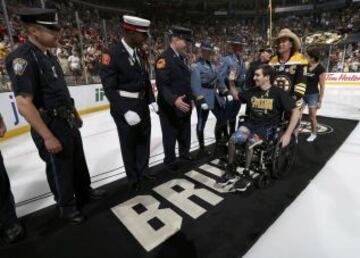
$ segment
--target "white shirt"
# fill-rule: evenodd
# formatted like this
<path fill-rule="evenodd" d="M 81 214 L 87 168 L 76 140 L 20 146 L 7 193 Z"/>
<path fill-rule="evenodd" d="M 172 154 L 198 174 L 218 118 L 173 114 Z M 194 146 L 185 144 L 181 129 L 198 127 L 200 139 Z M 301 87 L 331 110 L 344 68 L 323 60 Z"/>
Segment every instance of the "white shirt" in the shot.
<path fill-rule="evenodd" d="M 134 61 L 135 61 L 134 58 L 134 52 L 138 63 L 140 64 L 141 63 L 139 58 L 135 50 L 136 49 L 131 48 L 126 42 L 123 37 L 121 40 L 121 41 L 123 44 L 125 48 L 129 54 L 130 56 L 133 60 Z"/>
<path fill-rule="evenodd" d="M 134 49 L 129 46 L 124 39 L 123 37 L 121 40 L 121 41 L 123 44 L 125 48 L 131 57 L 135 56 L 134 55 Z"/>
<path fill-rule="evenodd" d="M 79 69 L 81 68 L 80 63 L 80 58 L 77 56 L 75 56 L 71 55 L 68 59 L 69 64 L 72 69 Z"/>

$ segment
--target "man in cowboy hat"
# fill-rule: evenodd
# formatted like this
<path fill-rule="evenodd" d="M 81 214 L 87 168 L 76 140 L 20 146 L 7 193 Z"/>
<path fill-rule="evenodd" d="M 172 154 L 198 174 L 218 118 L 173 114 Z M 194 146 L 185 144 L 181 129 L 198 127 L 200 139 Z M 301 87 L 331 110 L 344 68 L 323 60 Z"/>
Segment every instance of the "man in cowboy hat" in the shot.
<path fill-rule="evenodd" d="M 275 40 L 276 55 L 271 59 L 269 64 L 275 69 L 274 85 L 280 87 L 291 95 L 296 101 L 297 107 L 301 108 L 303 104 L 303 96 L 305 92 L 306 88 L 306 75 L 307 71 L 308 63 L 305 57 L 299 52 L 301 48 L 301 42 L 298 36 L 289 29 L 282 29 Z"/>
<path fill-rule="evenodd" d="M 136 192 L 140 190 L 143 178 L 150 179 L 155 179 L 155 175 L 150 175 L 148 170 L 150 151 L 151 122 L 149 110 L 149 104 L 156 113 L 159 110 L 153 93 L 148 71 L 144 60 L 140 53 L 140 49 L 143 45 L 148 37 L 149 33 L 150 21 L 142 18 L 132 16 L 124 15 L 122 24 L 123 32 L 123 37 L 119 43 L 115 45 L 102 55 L 102 64 L 100 70 L 100 76 L 104 89 L 106 95 L 110 103 L 110 112 L 116 124 L 121 147 L 122 156 L 130 188 Z"/>
<path fill-rule="evenodd" d="M 242 53 L 242 46 L 245 44 L 239 36 L 234 36 L 227 41 L 230 47 L 230 51 L 228 55 L 223 58 L 220 63 L 219 72 L 219 85 L 220 93 L 225 96 L 227 101 L 226 106 L 226 117 L 229 124 L 230 132 L 227 132 L 227 136 L 232 135 L 235 130 L 236 117 L 240 109 L 240 101 L 234 100 L 228 90 L 229 88 L 229 75 L 232 68 L 236 68 L 236 77 L 235 84 L 241 93 L 244 91 L 244 85 L 246 72 L 245 69 L 245 64 L 243 59 L 241 55 Z"/>

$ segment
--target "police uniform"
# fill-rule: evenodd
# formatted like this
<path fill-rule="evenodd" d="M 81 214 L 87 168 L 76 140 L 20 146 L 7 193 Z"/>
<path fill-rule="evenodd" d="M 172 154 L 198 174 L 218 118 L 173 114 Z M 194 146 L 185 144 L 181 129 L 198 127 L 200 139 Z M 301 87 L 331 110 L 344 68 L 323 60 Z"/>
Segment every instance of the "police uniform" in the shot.
<path fill-rule="evenodd" d="M 12 243 L 18 240 L 23 237 L 24 233 L 22 226 L 19 224 L 18 219 L 16 214 L 14 198 L 11 190 L 10 183 L 4 164 L 3 157 L 0 151 L 0 247 L 2 243 L 5 244 Z M 0 113 L 0 123 L 2 123 L 2 118 Z"/>
<path fill-rule="evenodd" d="M 217 121 L 215 128 L 215 134 L 216 142 L 218 143 L 221 137 L 221 132 L 219 132 L 226 122 L 224 118 L 224 99 L 220 97 L 217 91 L 218 79 L 216 68 L 210 61 L 202 58 L 199 58 L 196 63 L 192 64 L 191 69 L 191 86 L 196 105 L 197 113 L 197 125 L 196 130 L 201 154 L 203 154 L 205 150 L 204 139 L 204 130 L 209 114 L 210 109 L 217 119 Z M 212 51 L 214 47 L 214 45 L 211 39 L 206 39 L 201 44 L 201 49 Z"/>
<path fill-rule="evenodd" d="M 157 100 L 159 107 L 159 113 L 160 121 L 163 137 L 163 144 L 165 156 L 164 160 L 164 164 L 169 167 L 173 167 L 176 160 L 175 149 L 176 140 L 178 141 L 179 147 L 179 154 L 181 158 L 190 159 L 189 153 L 191 136 L 191 110 L 185 114 L 174 105 L 177 98 L 185 95 L 184 101 L 191 106 L 192 92 L 190 78 L 191 74 L 189 66 L 187 64 L 185 57 L 178 53 L 170 47 L 162 53 L 161 53 L 156 63 L 156 83 L 158 90 L 158 96 Z M 174 25 L 170 31 L 171 35 L 187 40 L 191 40 L 192 34 L 192 30 Z"/>
<path fill-rule="evenodd" d="M 105 93 L 110 103 L 110 112 L 116 124 L 120 141 L 122 154 L 128 181 L 135 191 L 139 190 L 141 180 L 144 176 L 151 177 L 147 173 L 149 162 L 150 148 L 151 122 L 149 110 L 149 103 L 156 109 L 157 108 L 148 72 L 144 61 L 138 50 L 130 47 L 123 38 L 122 40 L 111 48 L 102 57 L 102 64 L 100 70 L 100 75 Z M 150 21 L 136 17 L 124 15 L 123 18 L 123 28 L 126 30 L 131 30 L 142 33 L 148 33 L 150 24 Z"/>
<path fill-rule="evenodd" d="M 24 94 L 31 95 L 33 98 L 32 102 L 41 115 L 44 122 L 52 133 L 61 143 L 63 150 L 56 154 L 50 154 L 47 150 L 43 139 L 34 128 L 31 128 L 31 134 L 40 156 L 46 163 L 46 172 L 48 181 L 52 192 L 59 207 L 61 216 L 70 222 L 76 224 L 82 222 L 85 218 L 79 211 L 77 206 L 82 205 L 90 199 L 100 199 L 104 192 L 100 190 L 93 190 L 90 186 L 90 177 L 84 154 L 83 146 L 80 132 L 75 117 L 75 109 L 74 104 L 65 81 L 64 75 L 57 58 L 48 51 L 43 52 L 29 40 L 9 54 L 6 60 L 6 68 L 11 80 L 13 90 L 16 96 Z M 28 8 L 20 11 L 20 17 L 24 23 L 34 23 L 45 26 L 49 29 L 58 31 L 59 30 L 56 10 L 51 9 L 33 8 Z"/>
<path fill-rule="evenodd" d="M 297 107 L 301 108 L 303 104 L 303 97 L 305 93 L 306 89 L 306 78 L 308 63 L 305 57 L 300 53 L 296 51 L 290 56 L 289 60 L 284 63 L 280 63 L 278 56 L 274 56 L 269 63 L 275 70 L 274 81 L 274 85 L 279 87 L 289 93 L 291 97 L 295 99 Z M 295 34 L 288 29 L 282 29 L 279 33 L 277 40 L 284 37 L 287 37 L 292 39 L 296 49 L 300 49 L 300 41 Z"/>
<path fill-rule="evenodd" d="M 224 96 L 229 96 L 229 90 L 228 92 L 229 82 L 229 75 L 232 67 L 236 67 L 236 72 L 237 78 L 236 76 L 235 84 L 239 91 L 242 92 L 244 91 L 245 78 L 246 74 L 245 65 L 244 61 L 241 56 L 239 56 L 233 53 L 226 56 L 221 60 L 219 68 L 219 85 L 220 93 Z M 241 106 L 240 101 L 234 100 L 230 97 L 231 98 L 227 97 L 226 110 L 226 117 L 228 121 L 230 129 L 230 136 L 235 130 L 236 118 Z M 240 37 L 236 36 L 228 41 L 228 43 L 233 44 L 242 44 Z"/>

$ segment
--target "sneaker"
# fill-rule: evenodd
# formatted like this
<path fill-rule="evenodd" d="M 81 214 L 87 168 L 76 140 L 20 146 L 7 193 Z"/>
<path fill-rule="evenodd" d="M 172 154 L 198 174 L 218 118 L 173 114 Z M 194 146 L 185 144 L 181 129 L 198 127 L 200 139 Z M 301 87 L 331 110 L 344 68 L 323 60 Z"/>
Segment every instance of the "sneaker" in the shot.
<path fill-rule="evenodd" d="M 217 181 L 218 184 L 222 186 L 226 186 L 226 185 L 234 183 L 236 180 L 235 172 L 236 168 L 234 166 L 230 165 L 229 164 L 226 168 L 224 175 Z"/>
<path fill-rule="evenodd" d="M 241 176 L 239 180 L 234 184 L 233 189 L 234 190 L 239 192 L 243 192 L 247 190 L 251 185 L 252 184 L 252 180 L 247 176 Z"/>
<path fill-rule="evenodd" d="M 317 137 L 317 135 L 313 133 L 312 132 L 308 138 L 307 137 L 307 142 L 313 142 Z"/>
<path fill-rule="evenodd" d="M 227 172 L 225 172 L 225 173 L 217 182 L 217 184 L 221 186 L 225 186 L 233 183 L 236 181 L 236 176 L 233 174 L 231 174 Z"/>

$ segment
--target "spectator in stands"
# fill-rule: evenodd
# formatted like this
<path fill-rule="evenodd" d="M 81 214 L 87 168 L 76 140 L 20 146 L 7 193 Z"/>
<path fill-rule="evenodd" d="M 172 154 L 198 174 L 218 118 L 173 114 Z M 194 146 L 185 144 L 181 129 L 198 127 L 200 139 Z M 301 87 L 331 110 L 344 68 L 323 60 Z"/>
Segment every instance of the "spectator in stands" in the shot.
<path fill-rule="evenodd" d="M 73 50 L 71 55 L 68 58 L 69 68 L 71 73 L 75 78 L 76 81 L 77 79 L 77 77 L 82 75 L 82 72 L 81 61 L 77 51 L 75 50 Z"/>

